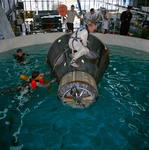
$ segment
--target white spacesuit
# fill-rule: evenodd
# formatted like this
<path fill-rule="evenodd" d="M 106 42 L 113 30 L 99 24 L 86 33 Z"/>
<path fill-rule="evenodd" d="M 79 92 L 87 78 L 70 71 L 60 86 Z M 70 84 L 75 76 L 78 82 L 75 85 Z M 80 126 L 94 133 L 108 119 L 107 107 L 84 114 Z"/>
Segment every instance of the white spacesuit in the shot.
<path fill-rule="evenodd" d="M 86 28 L 87 27 L 83 27 L 79 28 L 75 33 L 74 32 L 70 38 L 69 42 L 69 46 L 72 50 L 72 56 L 73 58 L 71 62 L 70 63 L 72 66 L 77 67 L 78 67 L 78 64 L 75 63 L 76 60 L 82 56 L 88 53 L 89 51 L 90 50 L 86 47 L 87 45 L 88 40 L 87 42 L 87 40 L 89 32 L 88 31 Z"/>

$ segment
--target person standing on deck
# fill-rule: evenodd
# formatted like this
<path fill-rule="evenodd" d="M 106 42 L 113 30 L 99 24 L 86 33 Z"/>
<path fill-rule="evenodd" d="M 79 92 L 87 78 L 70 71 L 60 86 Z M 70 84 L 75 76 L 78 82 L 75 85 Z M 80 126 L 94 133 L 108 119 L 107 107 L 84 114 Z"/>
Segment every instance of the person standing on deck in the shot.
<path fill-rule="evenodd" d="M 128 6 L 127 9 L 127 11 L 123 11 L 120 18 L 121 22 L 120 35 L 128 35 L 128 34 L 130 27 L 130 22 L 132 17 L 132 13 L 129 11 L 133 8 L 130 6 Z"/>

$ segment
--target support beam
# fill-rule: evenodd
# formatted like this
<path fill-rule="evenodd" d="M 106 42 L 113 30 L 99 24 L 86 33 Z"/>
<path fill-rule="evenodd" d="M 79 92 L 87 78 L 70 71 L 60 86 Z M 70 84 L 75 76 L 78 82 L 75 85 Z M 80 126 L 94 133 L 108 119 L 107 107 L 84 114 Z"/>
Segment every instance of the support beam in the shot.
<path fill-rule="evenodd" d="M 77 0 L 79 9 L 80 11 L 80 15 L 82 15 L 81 4 L 80 5 L 80 0 Z"/>

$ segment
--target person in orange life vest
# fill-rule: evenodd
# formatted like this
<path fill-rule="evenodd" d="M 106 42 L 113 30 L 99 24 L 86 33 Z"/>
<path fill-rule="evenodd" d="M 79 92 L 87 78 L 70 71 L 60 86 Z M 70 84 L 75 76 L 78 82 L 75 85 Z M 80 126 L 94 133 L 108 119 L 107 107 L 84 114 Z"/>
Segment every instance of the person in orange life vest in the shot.
<path fill-rule="evenodd" d="M 32 73 L 32 77 L 31 77 L 31 86 L 32 88 L 45 87 L 44 83 L 45 84 L 45 81 L 44 78 L 41 76 L 42 74 L 39 73 L 38 71 L 35 71 Z M 44 75 L 44 74 L 43 75 Z"/>

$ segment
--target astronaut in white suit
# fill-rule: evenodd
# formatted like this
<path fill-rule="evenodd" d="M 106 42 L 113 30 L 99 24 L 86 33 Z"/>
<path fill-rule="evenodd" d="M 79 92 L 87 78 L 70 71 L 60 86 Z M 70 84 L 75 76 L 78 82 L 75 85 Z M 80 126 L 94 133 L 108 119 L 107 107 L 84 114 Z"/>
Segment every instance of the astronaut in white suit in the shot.
<path fill-rule="evenodd" d="M 95 29 L 96 28 L 94 23 L 89 24 L 88 26 L 79 28 L 76 32 L 72 34 L 69 40 L 69 46 L 72 50 L 72 59 L 70 63 L 73 67 L 79 67 L 79 64 L 76 63 L 77 59 L 86 54 L 90 51 L 89 50 L 86 46 L 87 46 L 88 40 L 87 40 L 89 32 L 93 32 Z"/>

